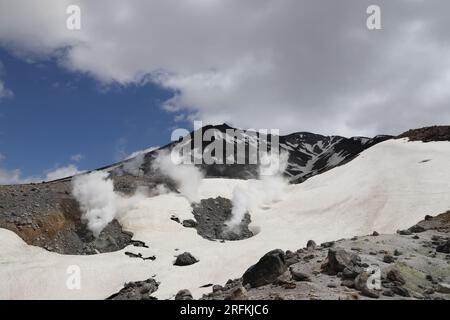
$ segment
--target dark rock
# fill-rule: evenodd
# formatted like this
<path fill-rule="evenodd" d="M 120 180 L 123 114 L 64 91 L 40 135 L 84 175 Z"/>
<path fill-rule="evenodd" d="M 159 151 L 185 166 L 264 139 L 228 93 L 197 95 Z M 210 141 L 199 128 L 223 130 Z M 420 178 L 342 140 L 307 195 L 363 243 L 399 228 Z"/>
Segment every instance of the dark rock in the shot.
<path fill-rule="evenodd" d="M 396 249 L 394 251 L 394 256 L 399 256 L 403 254 L 402 252 Z"/>
<path fill-rule="evenodd" d="M 283 251 L 279 249 L 277 249 L 269 252 L 262 257 L 256 264 L 252 266 L 244 273 L 243 277 L 243 285 L 249 284 L 253 287 L 257 287 L 265 285 L 273 282 L 282 274 L 287 271 L 287 267 L 285 263 L 285 255 Z"/>
<path fill-rule="evenodd" d="M 195 228 L 197 226 L 197 222 L 195 220 L 191 219 L 186 219 L 188 220 L 183 220 L 182 224 L 183 224 L 184 227 L 191 228 Z"/>
<path fill-rule="evenodd" d="M 329 241 L 331 242 L 325 242 L 321 244 L 321 247 L 324 248 L 329 248 L 333 247 L 335 243 L 334 241 Z"/>
<path fill-rule="evenodd" d="M 410 235 L 413 233 L 409 230 L 398 230 L 397 233 L 401 235 Z"/>
<path fill-rule="evenodd" d="M 193 300 L 193 299 L 192 295 L 190 291 L 186 289 L 185 289 L 178 291 L 178 292 L 175 297 L 175 300 Z"/>
<path fill-rule="evenodd" d="M 328 254 L 327 258 L 325 262 L 322 266 L 323 271 L 332 274 L 337 274 L 338 272 L 342 272 L 346 269 L 359 273 L 360 269 L 359 265 L 360 261 L 359 256 L 353 253 L 348 252 L 341 248 L 332 248 L 328 250 Z"/>
<path fill-rule="evenodd" d="M 316 243 L 312 240 L 308 240 L 306 247 L 307 249 L 314 250 L 316 247 Z"/>
<path fill-rule="evenodd" d="M 406 283 L 404 279 L 398 270 L 394 269 L 391 269 L 387 274 L 387 279 L 392 280 L 390 281 L 398 283 L 402 285 L 403 285 Z"/>
<path fill-rule="evenodd" d="M 395 258 L 392 256 L 387 254 L 387 256 L 386 254 L 383 258 L 383 262 L 387 263 L 391 264 L 389 263 L 393 263 L 395 262 Z"/>
<path fill-rule="evenodd" d="M 409 291 L 405 288 L 401 286 L 394 286 L 390 289 L 396 294 L 405 297 L 410 297 L 410 295 Z"/>
<path fill-rule="evenodd" d="M 355 287 L 355 283 L 354 280 L 348 279 L 344 280 L 342 280 L 341 285 L 342 286 L 344 286 L 349 288 L 353 288 Z"/>
<path fill-rule="evenodd" d="M 159 283 L 153 279 L 149 279 L 144 281 L 130 282 L 125 284 L 123 288 L 117 293 L 114 294 L 107 298 L 107 300 L 141 300 L 156 299 L 150 296 L 150 295 L 158 289 Z"/>
<path fill-rule="evenodd" d="M 224 288 L 220 285 L 213 285 L 212 288 L 212 292 L 216 292 L 224 290 L 222 289 Z"/>
<path fill-rule="evenodd" d="M 386 289 L 388 290 L 384 290 L 382 294 L 382 295 L 390 297 L 393 297 L 394 296 L 394 292 L 390 289 Z"/>
<path fill-rule="evenodd" d="M 177 222 L 177 223 L 181 223 L 179 218 L 176 216 L 172 215 L 170 218 L 171 220 Z"/>
<path fill-rule="evenodd" d="M 436 251 L 442 253 L 450 253 L 450 239 L 445 242 L 441 244 L 436 247 Z"/>
<path fill-rule="evenodd" d="M 379 236 L 379 233 L 376 231 L 375 230 L 372 234 L 372 236 Z"/>
<path fill-rule="evenodd" d="M 438 292 L 446 294 L 450 294 L 450 284 L 446 283 L 439 283 L 437 289 Z"/>
<path fill-rule="evenodd" d="M 230 200 L 222 197 L 218 197 L 214 198 L 203 199 L 198 203 L 192 204 L 193 214 L 197 223 L 195 227 L 199 235 L 209 240 L 228 240 L 232 241 L 246 239 L 252 237 L 253 234 L 248 227 L 251 222 L 251 217 L 249 213 L 246 213 L 239 225 L 234 228 L 227 228 L 226 223 L 232 216 L 232 204 Z"/>
<path fill-rule="evenodd" d="M 286 266 L 290 266 L 291 265 L 299 262 L 300 260 L 300 258 L 298 254 L 288 250 L 285 254 L 285 262 Z"/>
<path fill-rule="evenodd" d="M 427 230 L 423 227 L 419 225 L 415 225 L 411 227 L 410 226 L 409 231 L 411 231 L 413 233 L 420 233 L 425 231 Z"/>
<path fill-rule="evenodd" d="M 176 259 L 174 263 L 174 265 L 179 266 L 186 266 L 191 265 L 199 261 L 188 252 L 184 252 L 176 257 Z"/>

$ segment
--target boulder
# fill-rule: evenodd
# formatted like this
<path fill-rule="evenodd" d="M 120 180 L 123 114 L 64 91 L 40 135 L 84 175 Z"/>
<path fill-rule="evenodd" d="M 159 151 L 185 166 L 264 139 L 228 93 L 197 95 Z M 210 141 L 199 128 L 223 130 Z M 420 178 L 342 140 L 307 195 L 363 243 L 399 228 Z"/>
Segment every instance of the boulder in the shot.
<path fill-rule="evenodd" d="M 446 294 L 450 294 L 450 284 L 446 283 L 439 283 L 437 289 L 438 292 Z"/>
<path fill-rule="evenodd" d="M 445 242 L 437 246 L 436 249 L 437 252 L 446 253 L 450 253 L 450 239 Z"/>
<path fill-rule="evenodd" d="M 188 220 L 183 220 L 182 224 L 184 227 L 191 228 L 195 228 L 197 226 L 197 222 L 195 220 L 191 219 L 186 219 Z"/>
<path fill-rule="evenodd" d="M 314 250 L 316 247 L 316 243 L 312 240 L 308 240 L 306 247 L 306 248 L 310 250 Z"/>
<path fill-rule="evenodd" d="M 397 283 L 403 285 L 406 283 L 406 282 L 398 270 L 394 269 L 392 270 L 390 270 L 387 274 L 387 279 L 391 280 L 392 282 Z"/>
<path fill-rule="evenodd" d="M 341 248 L 330 248 L 328 252 L 327 258 L 325 262 L 322 266 L 323 271 L 332 274 L 336 274 L 343 271 L 347 268 L 347 272 L 358 273 L 362 270 L 359 266 L 360 262 L 360 257 L 356 254 L 347 251 Z"/>
<path fill-rule="evenodd" d="M 270 251 L 266 254 L 254 265 L 247 269 L 243 276 L 243 283 L 244 285 L 248 284 L 252 287 L 259 287 L 273 282 L 282 274 L 287 271 L 287 267 L 285 263 L 285 255 L 283 251 L 279 249 Z"/>
<path fill-rule="evenodd" d="M 190 291 L 186 289 L 183 289 L 178 292 L 175 297 L 175 300 L 193 300 L 193 299 L 192 295 Z"/>
<path fill-rule="evenodd" d="M 387 256 L 386 254 L 383 258 L 383 262 L 391 264 L 390 263 L 396 262 L 395 261 L 395 260 L 393 256 L 387 254 Z"/>
<path fill-rule="evenodd" d="M 309 265 L 295 264 L 296 265 L 292 265 L 289 269 L 293 280 L 298 281 L 311 281 L 311 275 L 312 273 Z"/>
<path fill-rule="evenodd" d="M 174 263 L 174 265 L 179 266 L 186 266 L 191 265 L 199 261 L 188 252 L 184 252 L 176 257 L 176 259 Z"/>

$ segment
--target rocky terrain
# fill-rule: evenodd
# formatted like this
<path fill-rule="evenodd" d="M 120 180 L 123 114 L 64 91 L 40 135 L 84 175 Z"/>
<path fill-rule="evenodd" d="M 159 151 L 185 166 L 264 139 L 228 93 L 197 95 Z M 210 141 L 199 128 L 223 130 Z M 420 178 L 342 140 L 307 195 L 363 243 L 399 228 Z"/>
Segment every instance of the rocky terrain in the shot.
<path fill-rule="evenodd" d="M 308 242 L 306 247 L 293 251 L 274 250 L 268 253 L 246 271 L 241 278 L 232 280 L 223 285 L 214 285 L 210 294 L 204 295 L 202 299 L 251 300 L 266 299 L 382 299 L 450 299 L 450 211 L 435 217 L 428 216 L 422 221 L 407 230 L 400 230 L 396 234 L 380 235 L 376 231 L 370 235 L 316 245 L 312 240 Z"/>
<path fill-rule="evenodd" d="M 198 234 L 207 239 L 212 240 L 240 240 L 252 237 L 253 233 L 249 229 L 249 225 L 251 221 L 250 213 L 246 213 L 240 225 L 233 229 L 227 229 L 226 222 L 231 218 L 232 204 L 230 200 L 222 197 L 218 197 L 214 199 L 203 199 L 198 203 L 193 203 L 193 213 L 196 221 L 190 220 L 182 222 L 184 226 L 196 228 Z"/>
<path fill-rule="evenodd" d="M 306 132 L 298 132 L 279 137 L 279 151 L 289 153 L 288 165 L 285 174 L 292 183 L 299 183 L 317 174 L 322 173 L 335 167 L 346 163 L 356 157 L 363 151 L 374 145 L 393 137 L 386 135 L 380 135 L 372 138 L 364 137 L 355 137 L 347 138 L 339 136 L 327 136 Z M 203 163 L 198 165 L 207 177 L 218 177 L 244 179 L 254 178 L 258 177 L 258 170 L 259 164 L 249 164 L 249 151 L 251 146 L 256 148 L 261 140 L 259 133 L 251 134 L 224 124 L 213 126 L 209 125 L 192 132 L 183 140 L 172 142 L 158 149 L 145 153 L 139 162 L 140 170 L 143 175 L 150 176 L 157 173 L 151 166 L 159 150 L 171 150 L 176 146 L 188 146 L 187 150 L 194 150 L 194 135 L 199 131 L 201 135 L 208 130 L 214 130 L 215 134 L 211 141 L 202 141 L 201 151 L 207 150 L 214 143 L 221 143 L 223 147 L 222 152 L 227 158 L 231 155 L 236 163 L 238 158 L 236 150 L 243 146 L 245 151 L 245 164 L 222 164 L 218 163 L 208 164 Z M 109 170 L 114 175 L 121 175 L 131 163 L 136 163 L 136 158 L 132 158 L 98 170 Z M 267 142 L 269 151 L 272 147 L 271 137 L 268 134 Z M 237 130 L 236 135 L 230 135 L 226 130 Z M 233 153 L 226 152 L 233 149 Z M 217 155 L 212 152 L 213 157 Z"/>
<path fill-rule="evenodd" d="M 421 141 L 425 142 L 436 141 L 450 141 L 450 126 L 434 126 L 430 127 L 427 127 L 416 129 L 409 130 L 406 132 L 398 136 L 398 138 L 407 138 L 411 141 Z"/>
<path fill-rule="evenodd" d="M 26 243 L 44 248 L 51 251 L 63 254 L 92 254 L 119 250 L 131 244 L 140 245 L 138 241 L 132 241 L 132 234 L 123 231 L 119 223 L 115 220 L 108 225 L 97 238 L 87 229 L 77 201 L 72 195 L 71 178 L 60 181 L 32 184 L 0 186 L 0 228 L 8 229 L 18 234 Z M 145 187 L 150 194 L 158 185 L 163 185 L 168 189 L 174 189 L 173 183 L 168 179 L 160 176 L 148 177 L 136 177 L 127 175 L 113 177 L 115 190 L 126 195 L 132 195 L 140 187 Z"/>

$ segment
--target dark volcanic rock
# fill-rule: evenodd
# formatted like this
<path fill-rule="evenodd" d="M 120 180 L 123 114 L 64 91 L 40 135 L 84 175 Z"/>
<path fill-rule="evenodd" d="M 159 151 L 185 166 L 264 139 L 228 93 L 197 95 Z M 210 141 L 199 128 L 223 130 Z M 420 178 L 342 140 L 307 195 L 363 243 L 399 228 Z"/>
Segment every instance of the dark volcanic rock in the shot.
<path fill-rule="evenodd" d="M 188 220 L 183 220 L 182 224 L 183 224 L 184 227 L 191 228 L 195 228 L 197 226 L 197 222 L 196 221 L 191 219 L 186 219 Z"/>
<path fill-rule="evenodd" d="M 252 266 L 244 273 L 243 278 L 243 283 L 244 285 L 248 284 L 252 287 L 259 287 L 273 282 L 282 274 L 287 271 L 287 267 L 285 263 L 285 256 L 283 250 L 277 249 L 269 252 L 262 257 L 256 264 Z"/>
<path fill-rule="evenodd" d="M 133 282 L 126 283 L 123 289 L 107 298 L 107 300 L 145 300 L 156 299 L 150 295 L 158 289 L 159 283 L 152 279 L 147 279 L 149 280 Z"/>
<path fill-rule="evenodd" d="M 441 244 L 436 247 L 436 251 L 438 252 L 445 253 L 450 253 L 450 239 Z"/>
<path fill-rule="evenodd" d="M 312 240 L 308 240 L 306 247 L 307 249 L 314 250 L 316 247 L 316 243 Z"/>
<path fill-rule="evenodd" d="M 184 252 L 176 257 L 176 259 L 174 263 L 174 265 L 179 266 L 186 266 L 191 265 L 199 261 L 188 252 Z"/>
<path fill-rule="evenodd" d="M 404 285 L 406 282 L 402 276 L 401 275 L 399 271 L 395 269 L 391 270 L 387 273 L 387 279 L 388 279 L 395 283 L 399 283 L 400 285 Z"/>
<path fill-rule="evenodd" d="M 240 226 L 232 230 L 228 228 L 225 223 L 231 218 L 232 203 L 229 199 L 219 197 L 215 198 L 203 199 L 199 203 L 193 204 L 193 213 L 197 223 L 195 227 L 197 230 L 198 234 L 207 239 L 212 240 L 218 239 L 223 240 L 240 240 L 252 237 L 253 234 L 248 227 L 251 221 L 250 216 L 247 212 L 242 221 Z"/>
<path fill-rule="evenodd" d="M 425 142 L 438 141 L 450 141 L 450 126 L 430 126 L 432 127 L 427 127 L 416 129 L 410 130 L 398 136 L 398 138 L 409 138 L 410 141 L 421 141 Z"/>
<path fill-rule="evenodd" d="M 193 297 L 190 291 L 186 289 L 183 289 L 178 292 L 175 297 L 175 300 L 193 300 Z"/>
<path fill-rule="evenodd" d="M 348 252 L 341 248 L 331 248 L 328 252 L 327 260 L 325 262 L 322 267 L 323 271 L 332 274 L 336 274 L 343 271 L 347 269 L 346 273 L 347 272 L 352 272 L 353 274 L 357 274 L 361 271 L 359 266 L 360 260 L 359 256 L 353 253 Z"/>

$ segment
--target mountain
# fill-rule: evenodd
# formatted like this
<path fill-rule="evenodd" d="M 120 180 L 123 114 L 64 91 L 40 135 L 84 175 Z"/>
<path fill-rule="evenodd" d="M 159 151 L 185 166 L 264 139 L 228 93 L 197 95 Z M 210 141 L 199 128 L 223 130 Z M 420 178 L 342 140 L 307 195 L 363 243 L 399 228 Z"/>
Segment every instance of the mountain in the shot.
<path fill-rule="evenodd" d="M 248 229 L 253 233 L 252 237 L 237 241 L 206 239 L 195 226 L 213 220 L 218 212 L 230 212 L 228 207 L 217 211 L 215 206 L 227 206 L 237 187 L 248 192 L 268 187 L 263 180 L 222 179 L 203 179 L 198 191 L 200 199 L 207 200 L 205 206 L 198 211 L 180 194 L 172 192 L 151 196 L 121 197 L 121 206 L 127 207 L 116 217 L 119 223 L 138 243 L 113 252 L 104 251 L 102 255 L 56 254 L 54 245 L 46 250 L 26 244 L 23 239 L 31 240 L 45 236 L 54 240 L 66 226 L 71 227 L 80 213 L 69 209 L 70 183 L 58 182 L 27 186 L 1 187 L 0 194 L 9 194 L 7 201 L 1 201 L 0 217 L 12 218 L 0 228 L 0 298 L 83 299 L 101 299 L 116 295 L 127 282 L 139 282 L 139 288 L 151 286 L 144 296 L 171 300 L 180 289 L 188 289 L 196 299 L 211 291 L 209 284 L 225 285 L 229 279 L 240 279 L 263 256 L 275 249 L 287 250 L 286 259 L 296 259 L 296 269 L 312 278 L 311 285 L 287 277 L 259 289 L 246 289 L 251 298 L 268 291 L 289 296 L 289 292 L 280 293 L 284 286 L 300 297 L 315 290 L 309 298 L 339 299 L 342 294 L 354 294 L 360 291 L 341 285 L 344 276 L 353 277 L 368 265 L 378 265 L 382 273 L 382 285 L 402 287 L 391 289 L 396 300 L 403 297 L 407 289 L 412 298 L 449 298 L 442 292 L 450 282 L 450 271 L 447 258 L 450 238 L 449 233 L 443 229 L 422 232 L 406 230 L 424 218 L 431 223 L 430 217 L 448 211 L 450 207 L 450 172 L 448 168 L 450 145 L 449 141 L 409 141 L 405 138 L 387 140 L 365 150 L 351 161 L 308 179 L 302 183 L 288 185 L 281 200 L 250 209 Z M 341 278 L 321 267 L 333 254 L 339 254 L 344 263 L 353 261 L 353 254 L 359 255 L 360 261 L 354 260 L 350 274 L 341 267 Z M 65 286 L 68 266 L 77 265 L 82 271 L 82 285 L 80 290 L 67 290 Z M 310 239 L 318 244 L 336 240 L 334 251 L 329 242 L 312 252 L 296 251 L 307 244 Z M 386 275 L 395 267 L 404 279 L 406 284 L 396 284 Z M 179 256 L 190 257 L 190 265 L 174 265 Z M 37 211 L 32 215 L 26 215 L 30 225 L 18 214 L 22 204 L 24 212 Z M 54 203 L 46 215 L 44 211 L 49 203 Z M 109 235 L 99 240 L 106 241 L 114 236 Z M 346 252 L 335 252 L 341 245 Z M 197 221 L 196 212 L 203 214 Z M 101 194 L 95 194 L 95 199 L 101 198 Z M 39 209 L 34 208 L 34 203 L 39 204 Z M 404 230 L 397 236 L 396 230 Z M 375 230 L 379 236 L 371 236 Z M 73 238 L 65 238 L 73 243 Z M 350 240 L 336 241 L 343 238 Z"/>
<path fill-rule="evenodd" d="M 372 138 L 364 137 L 357 137 L 347 138 L 339 136 L 327 136 L 306 132 L 298 132 L 278 137 L 280 151 L 289 153 L 288 164 L 285 174 L 292 183 L 299 183 L 315 175 L 326 171 L 343 164 L 353 159 L 363 151 L 383 141 L 392 138 L 392 136 L 380 135 Z M 208 130 L 214 130 L 214 137 L 209 141 L 202 141 L 201 146 L 202 152 L 211 148 L 213 143 L 219 143 L 223 146 L 222 153 L 227 156 L 227 150 L 234 150 L 233 157 L 236 162 L 236 150 L 245 144 L 245 164 L 198 164 L 207 177 L 237 178 L 241 179 L 256 178 L 258 174 L 258 164 L 249 164 L 249 151 L 251 147 L 258 148 L 263 139 L 259 132 L 243 132 L 226 124 L 213 126 L 209 125 L 190 133 L 185 139 L 168 144 L 158 149 L 145 153 L 139 166 L 145 176 L 155 174 L 151 165 L 158 152 L 162 150 L 171 150 L 177 146 L 179 147 L 186 144 L 190 144 L 189 150 L 194 153 L 194 137 L 197 133 L 202 136 Z M 135 173 L 126 168 L 131 164 L 136 163 L 137 157 L 100 169 L 111 171 L 112 175 L 120 175 L 124 173 Z M 272 149 L 272 135 L 267 135 L 268 150 Z M 231 132 L 242 132 L 242 136 L 229 133 Z"/>

